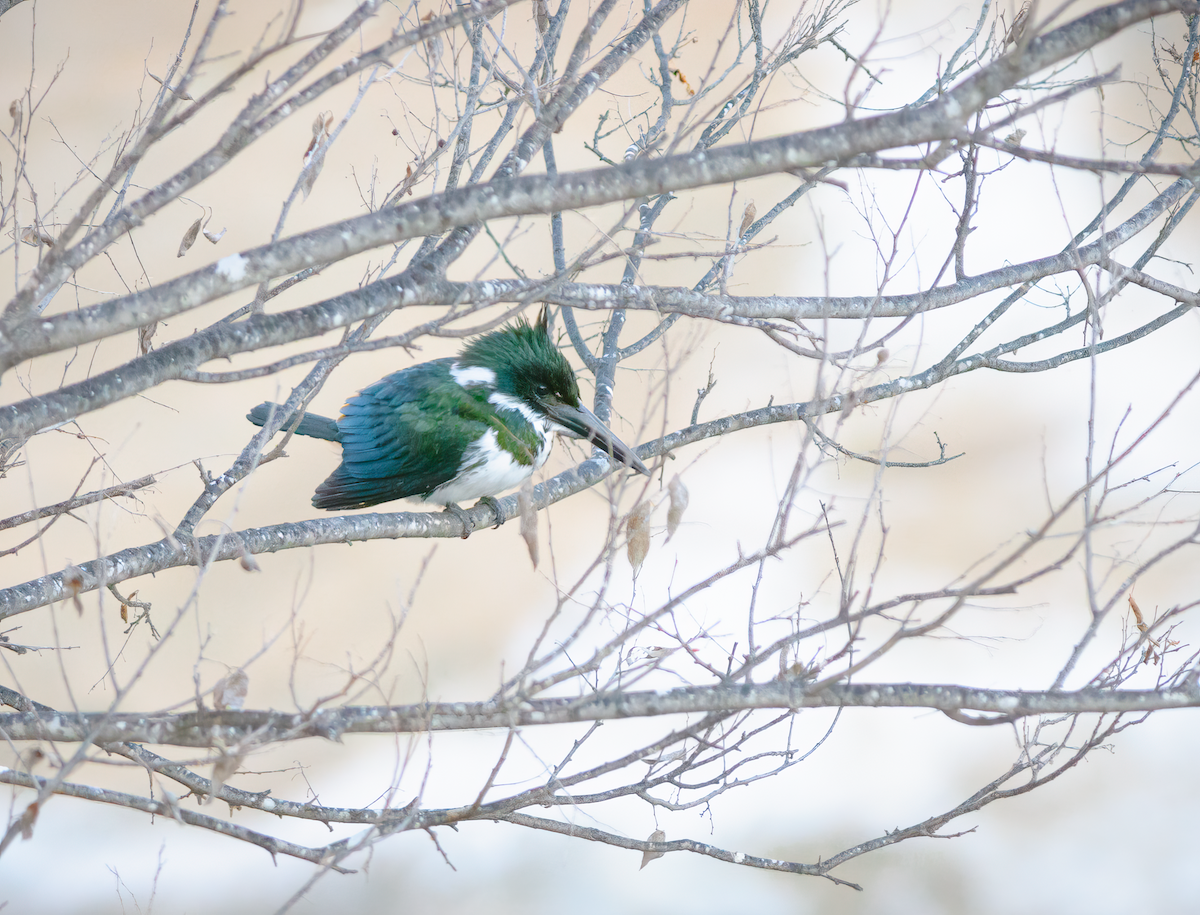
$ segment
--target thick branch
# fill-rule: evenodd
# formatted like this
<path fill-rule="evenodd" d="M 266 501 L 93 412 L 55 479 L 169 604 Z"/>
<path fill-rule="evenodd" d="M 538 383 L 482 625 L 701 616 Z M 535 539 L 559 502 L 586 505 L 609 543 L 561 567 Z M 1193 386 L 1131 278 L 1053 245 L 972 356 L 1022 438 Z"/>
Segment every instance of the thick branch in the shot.
<path fill-rule="evenodd" d="M 708 296 L 682 288 L 620 286 L 512 280 L 460 284 L 440 281 L 415 284 L 410 276 L 390 278 L 316 304 L 278 315 L 257 315 L 237 324 L 223 324 L 175 342 L 87 380 L 0 409 L 0 438 L 20 438 L 144 391 L 167 380 L 186 377 L 194 367 L 212 359 L 303 339 L 397 308 L 421 305 L 477 304 L 534 299 L 580 308 L 637 308 L 724 320 L 895 317 L 952 305 L 991 291 L 1098 263 L 1106 263 L 1113 250 L 1139 233 L 1193 189 L 1190 180 L 1176 181 L 1126 221 L 1089 245 L 1053 256 L 1007 267 L 925 292 L 883 297 L 742 297 Z"/>
<path fill-rule="evenodd" d="M 455 190 L 338 223 L 224 258 L 208 267 L 151 290 L 48 321 L 30 321 L 11 329 L 9 340 L 0 341 L 0 372 L 31 356 L 94 340 L 93 322 L 107 325 L 115 309 L 130 328 L 145 325 L 242 289 L 318 263 L 329 263 L 408 238 L 439 235 L 453 228 L 511 216 L 548 214 L 848 161 L 858 155 L 954 139 L 970 117 L 991 99 L 1039 70 L 1081 52 L 1140 20 L 1194 5 L 1177 0 L 1130 0 L 1092 13 L 1035 40 L 1021 52 L 1002 57 L 939 98 L 923 106 L 771 139 L 655 159 L 639 159 L 613 167 L 558 175 L 519 177 Z"/>
<path fill-rule="evenodd" d="M 9 740 L 34 740 L 118 742 L 123 741 L 193 747 L 223 747 L 251 738 L 264 742 L 313 737 L 336 739 L 347 733 L 404 733 L 520 727 L 718 711 L 854 707 L 877 708 L 925 708 L 957 712 L 966 710 L 1002 714 L 1006 719 L 1035 715 L 1144 713 L 1157 710 L 1200 707 L 1200 692 L 1193 679 L 1183 688 L 1138 691 L 1088 688 L 1075 691 L 1024 691 L 980 689 L 946 684 L 832 684 L 811 694 L 802 680 L 636 692 L 604 692 L 585 697 L 529 700 L 508 704 L 478 703 L 430 703 L 396 707 L 378 706 L 346 707 L 315 712 L 310 715 L 263 711 L 210 711 L 159 716 L 138 714 L 31 712 L 0 716 L 0 730 Z"/>

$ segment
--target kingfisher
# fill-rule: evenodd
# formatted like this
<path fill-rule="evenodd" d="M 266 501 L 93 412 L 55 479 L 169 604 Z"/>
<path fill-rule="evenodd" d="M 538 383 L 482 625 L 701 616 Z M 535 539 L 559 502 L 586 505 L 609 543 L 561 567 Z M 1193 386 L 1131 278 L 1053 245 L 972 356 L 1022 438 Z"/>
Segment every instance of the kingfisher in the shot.
<path fill-rule="evenodd" d="M 492 508 L 500 525 L 506 520 L 494 496 L 519 485 L 547 462 L 555 433 L 587 440 L 607 454 L 610 461 L 650 476 L 646 465 L 582 403 L 576 377 L 567 360 L 550 338 L 548 311 L 544 306 L 535 324 L 522 319 L 472 340 L 457 356 L 418 364 L 388 375 L 349 398 L 337 420 L 307 412 L 291 415 L 281 427 L 301 435 L 337 442 L 342 446 L 342 462 L 316 489 L 311 504 L 329 511 L 363 508 L 404 497 L 442 505 L 464 520 L 464 538 L 470 530 L 459 502 L 476 498 Z M 246 417 L 260 427 L 284 408 L 269 401 L 254 408 Z"/>

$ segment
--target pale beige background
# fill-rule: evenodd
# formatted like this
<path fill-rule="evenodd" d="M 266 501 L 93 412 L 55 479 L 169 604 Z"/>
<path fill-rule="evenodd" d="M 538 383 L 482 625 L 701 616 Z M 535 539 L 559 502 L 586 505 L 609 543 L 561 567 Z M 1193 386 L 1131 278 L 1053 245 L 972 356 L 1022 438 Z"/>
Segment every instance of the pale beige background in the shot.
<path fill-rule="evenodd" d="M 862 895 L 815 880 L 767 874 L 676 853 L 638 873 L 636 854 L 492 824 L 438 833 L 454 871 L 423 834 L 383 842 L 359 875 L 324 878 L 296 911 L 532 912 L 1191 912 L 1200 904 L 1196 841 L 1198 720 L 1194 711 L 1157 715 L 1053 785 L 954 824 L 977 832 L 953 841 L 912 842 L 850 864 L 841 875 L 868 886 Z M 251 665 L 251 707 L 293 708 L 292 679 L 302 702 L 332 691 L 370 659 L 405 606 L 423 560 L 433 555 L 405 621 L 392 674 L 364 702 L 483 698 L 521 658 L 553 592 L 547 561 L 534 573 L 513 525 L 460 542 L 380 542 L 261 557 L 259 575 L 229 564 L 209 572 L 195 613 L 128 700 L 129 709 L 189 700 L 194 669 L 206 685 L 282 632 L 273 649 Z M 893 419 L 893 447 L 917 460 L 933 455 L 933 431 L 968 457 L 934 471 L 898 473 L 889 481 L 887 587 L 937 587 L 1043 518 L 1047 490 L 1061 498 L 1081 477 L 1089 370 L 1082 363 L 1046 377 L 972 375 L 902 401 Z M 1014 749 L 1011 731 L 963 728 L 931 712 L 859 711 L 845 715 L 830 743 L 790 774 L 723 797 L 707 814 L 659 814 L 664 830 L 752 853 L 808 861 L 949 807 L 1006 767 Z M 313 868 L 170 822 L 60 798 L 43 810 L 32 842 L 19 843 L 0 860 L 0 899 L 14 912 L 270 912 L 307 879 Z M 173 525 L 198 490 L 193 457 L 220 471 L 249 438 L 244 409 L 287 388 L 304 367 L 278 378 L 219 388 L 173 384 L 85 419 L 91 441 L 44 434 L 28 446 L 28 465 L 3 484 L 4 515 L 68 496 L 97 451 L 123 480 L 174 465 L 133 516 L 112 505 L 63 522 L 45 551 L 0 559 L 0 581 L 11 584 L 116 547 L 158 539 L 156 516 Z M 28 77 L 31 25 L 36 11 L 37 89 L 48 93 L 40 136 L 30 167 L 41 189 L 66 190 L 77 161 L 128 124 L 144 66 L 161 76 L 186 22 L 188 3 L 28 2 L 0 19 L 0 103 L 18 95 Z M 669 582 L 690 582 L 762 538 L 793 461 L 802 430 L 779 427 L 747 432 L 679 454 L 692 502 L 681 534 L 653 551 L 639 582 L 639 595 L 662 594 Z M 989 638 L 913 646 L 880 664 L 873 677 L 1043 687 L 1086 615 L 1076 569 L 1008 603 L 1025 611 L 964 618 Z M 139 255 L 155 283 L 264 240 L 295 177 L 308 116 L 285 124 L 240 164 L 190 194 L 229 234 L 177 261 L 174 249 L 199 208 L 177 203 L 137 237 Z M 775 225 L 789 256 L 767 255 L 739 266 L 732 289 L 744 293 L 859 293 L 876 288 L 861 199 L 827 188 Z M 759 337 L 700 325 L 678 335 L 693 353 L 671 379 L 670 425 L 681 426 L 711 361 L 720 382 L 701 414 L 708 417 L 812 393 L 812 375 Z M 1019 207 L 993 197 L 978 220 L 968 270 L 1054 250 L 1093 213 L 1098 179 L 1014 164 L 1030 185 Z M 289 233 L 362 212 L 357 189 L 374 161 L 394 181 L 411 157 L 391 132 L 401 106 L 382 88 L 369 97 L 308 201 L 289 218 Z M 1188 317 L 1171 331 L 1101 362 L 1101 440 L 1131 405 L 1134 422 L 1147 422 L 1195 366 L 1197 321 Z M 284 768 L 304 757 L 287 796 L 337 804 L 375 804 L 406 742 L 352 737 L 345 748 L 315 743 L 267 754 L 247 768 Z M 896 3 L 875 59 L 889 77 L 871 101 L 883 107 L 911 99 L 978 14 L 973 6 Z M 307 496 L 336 460 L 331 445 L 295 441 L 289 457 L 223 499 L 200 533 L 312 517 Z M 101 707 L 110 699 L 102 668 L 75 661 L 69 696 L 56 653 L 10 658 L 4 676 L 44 703 Z M 609 504 L 601 491 L 549 509 L 541 524 L 563 581 L 592 557 Z M 503 736 L 438 736 L 426 803 L 455 803 L 487 774 Z M 761 209 L 790 184 L 766 179 L 740 187 L 736 205 L 725 189 L 680 202 L 666 223 L 723 237 L 728 214 L 753 197 Z M 830 589 L 827 555 L 814 544 L 788 557 L 759 599 L 776 610 Z M 454 351 L 449 340 L 412 356 L 390 350 L 349 360 L 313 406 L 334 414 L 343 396 L 401 365 Z M 95 658 L 96 599 L 82 618 L 58 607 L 56 636 L 43 612 L 16 619 L 19 641 L 81 646 L 60 659 Z M 1144 469 L 1195 460 L 1196 405 L 1189 402 L 1137 460 Z M 1183 555 L 1138 585 L 1141 606 L 1163 608 L 1195 598 L 1195 560 Z M 1064 151 L 1095 154 L 1094 96 L 1041 124 Z M 980 311 L 951 326 L 931 321 L 891 355 L 888 376 L 900 374 L 959 333 Z M 631 376 L 619 390 L 617 431 L 627 442 L 652 437 L 662 418 L 643 416 L 644 388 Z M 183 569 L 129 584 L 167 614 L 187 598 L 196 573 Z M 1146 29 L 1096 53 L 1098 70 L 1121 61 L 1130 80 L 1148 73 Z M 137 176 L 146 187 L 202 148 L 202 132 L 173 137 Z M 643 805 L 632 802 L 581 821 L 642 838 L 655 827 Z M 871 477 L 862 466 L 830 466 L 818 483 L 850 507 Z M 888 405 L 856 413 L 844 430 L 845 445 L 877 450 Z M 758 136 L 827 122 L 839 114 L 814 97 L 775 124 L 765 115 Z M 241 48 L 275 9 L 241 4 L 217 50 Z M 66 374 L 72 380 L 131 356 L 132 339 L 81 352 Z M 689 607 L 699 621 L 720 621 L 725 602 L 744 603 L 749 582 L 737 579 Z M 945 209 L 916 215 L 904 243 L 944 251 Z M 281 823 L 244 811 L 236 819 L 311 845 L 332 839 L 320 825 Z M 2 398 L 56 386 L 62 360 L 41 360 L 27 379 L 3 378 Z M 356 283 L 362 266 L 332 268 L 288 302 L 312 301 Z M 863 47 L 882 11 L 872 2 L 857 7 L 847 45 Z M 310 4 L 303 26 L 314 33 L 338 20 L 345 4 Z M 693 283 L 697 267 L 689 262 L 654 266 L 654 283 Z M 137 265 L 125 254 L 99 296 L 139 283 Z M 163 329 L 171 336 L 232 310 L 240 296 Z M 899 214 L 911 184 L 877 181 L 886 212 Z M 558 142 L 561 169 L 592 167 L 579 142 Z M 1105 102 L 1137 118 L 1137 92 L 1112 91 Z M 816 85 L 837 56 L 826 49 L 804 64 Z M 546 257 L 545 233 L 535 229 L 512 244 Z M 136 634 L 119 667 L 129 675 L 147 646 Z M 590 212 L 569 221 L 577 237 L 606 218 Z M 214 130 L 238 108 L 234 98 L 206 117 Z M 637 738 L 634 725 L 604 735 L 617 747 Z M 815 735 L 829 720 L 820 712 L 800 720 Z M 1185 269 L 1163 264 L 1160 274 L 1187 285 Z M 1191 227 L 1177 237 L 1180 251 L 1196 242 Z M 146 791 L 145 777 L 129 776 L 129 791 Z M 567 466 L 561 444 L 547 470 Z M 661 354 L 648 353 L 644 366 L 661 369 Z M 424 765 L 426 746 L 417 744 L 414 771 Z M 821 220 L 829 259 L 813 228 Z M 11 258 L 0 277 L 12 289 Z M 513 773 L 537 771 L 529 757 Z M 346 92 L 319 107 L 345 105 Z"/>

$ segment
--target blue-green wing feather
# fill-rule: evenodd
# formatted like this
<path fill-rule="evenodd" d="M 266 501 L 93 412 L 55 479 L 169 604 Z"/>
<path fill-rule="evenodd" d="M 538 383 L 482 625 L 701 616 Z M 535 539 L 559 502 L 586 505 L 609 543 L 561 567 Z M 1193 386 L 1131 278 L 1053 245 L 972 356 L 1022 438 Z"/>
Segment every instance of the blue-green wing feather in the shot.
<path fill-rule="evenodd" d="M 332 510 L 357 508 L 406 497 L 425 497 L 456 477 L 469 446 L 493 429 L 505 440 L 532 429 L 509 430 L 513 424 L 529 427 L 519 415 L 506 417 L 501 427 L 495 410 L 487 403 L 488 389 L 483 387 L 462 388 L 449 374 L 455 359 L 443 359 L 410 367 L 379 380 L 349 400 L 337 422 L 343 448 L 343 462 L 317 489 L 312 500 L 315 507 Z"/>
<path fill-rule="evenodd" d="M 420 364 L 392 374 L 365 388 L 346 403 L 338 423 L 343 450 L 343 462 L 316 490 L 312 500 L 315 507 L 332 510 L 362 507 L 390 500 L 426 494 L 453 477 L 459 463 L 452 458 L 447 462 L 445 449 L 430 441 L 429 431 L 435 427 L 434 406 L 444 402 L 448 393 L 461 390 L 450 377 L 451 358 Z"/>

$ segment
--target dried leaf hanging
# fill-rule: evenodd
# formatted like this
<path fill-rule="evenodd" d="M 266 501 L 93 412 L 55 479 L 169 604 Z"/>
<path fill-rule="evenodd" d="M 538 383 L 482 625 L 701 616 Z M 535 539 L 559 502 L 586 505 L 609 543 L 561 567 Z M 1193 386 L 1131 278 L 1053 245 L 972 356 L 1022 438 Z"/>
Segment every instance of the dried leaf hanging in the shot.
<path fill-rule="evenodd" d="M 33 225 L 22 230 L 20 240 L 25 244 L 35 247 L 39 247 L 43 246 L 50 247 L 54 247 L 54 240 L 52 236 Z"/>
<path fill-rule="evenodd" d="M 744 236 L 756 218 L 757 212 L 755 204 L 751 201 L 745 207 L 738 236 L 740 238 Z"/>
<path fill-rule="evenodd" d="M 628 537 L 627 550 L 628 559 L 636 575 L 649 552 L 650 538 L 649 522 L 652 506 L 649 501 L 644 501 L 636 506 L 628 517 L 627 526 Z"/>
<path fill-rule="evenodd" d="M 239 710 L 243 709 L 248 690 L 249 679 L 245 671 L 239 668 L 233 671 L 217 682 L 213 692 L 213 703 L 217 710 Z"/>
<path fill-rule="evenodd" d="M 303 197 L 307 199 L 324 165 L 325 150 L 322 145 L 328 140 L 333 122 L 333 113 L 329 111 L 319 113 L 312 125 L 312 138 L 304 154 L 303 161 L 305 172 L 301 185 Z"/>
<path fill-rule="evenodd" d="M 639 870 L 642 869 L 651 861 L 664 856 L 666 852 L 650 851 L 644 851 Z M 648 841 L 652 843 L 659 843 L 665 841 L 666 837 L 665 833 L 662 829 L 657 829 L 648 836 Z"/>
<path fill-rule="evenodd" d="M 532 564 L 536 569 L 539 559 L 537 516 L 532 499 L 532 478 L 526 480 L 517 494 L 517 502 L 520 521 L 520 534 L 527 546 Z"/>
<path fill-rule="evenodd" d="M 689 500 L 689 494 L 687 488 L 676 474 L 668 484 L 669 506 L 667 520 L 667 541 L 671 538 L 676 531 L 688 506 Z"/>
<path fill-rule="evenodd" d="M 146 355 L 151 351 L 152 347 L 151 342 L 157 330 L 157 322 L 153 322 L 138 328 L 138 350 L 140 355 Z"/>
<path fill-rule="evenodd" d="M 221 757 L 214 763 L 210 790 L 210 794 L 204 799 L 207 804 L 220 794 L 227 780 L 235 774 L 244 761 L 244 757 L 240 755 L 222 753 Z"/>
<path fill-rule="evenodd" d="M 197 218 L 184 235 L 182 239 L 178 250 L 177 257 L 182 257 L 190 249 L 197 239 L 202 226 L 203 218 Z"/>

